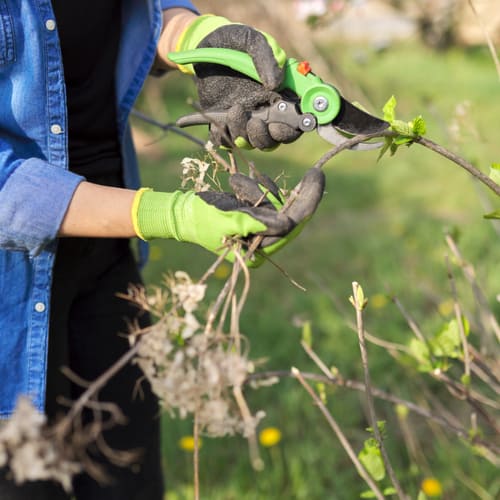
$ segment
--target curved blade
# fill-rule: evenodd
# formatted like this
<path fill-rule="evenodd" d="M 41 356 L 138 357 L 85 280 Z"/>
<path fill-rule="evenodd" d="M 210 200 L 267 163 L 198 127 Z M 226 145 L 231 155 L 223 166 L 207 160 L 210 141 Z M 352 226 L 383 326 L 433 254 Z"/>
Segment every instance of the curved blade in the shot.
<path fill-rule="evenodd" d="M 327 141 L 332 144 L 339 146 L 350 139 L 337 130 L 332 124 L 328 125 L 318 126 L 317 131 L 320 136 Z M 383 146 L 384 142 L 362 142 L 350 147 L 351 150 L 361 151 L 377 149 Z"/>
<path fill-rule="evenodd" d="M 365 112 L 355 106 L 341 96 L 341 105 L 339 113 L 330 124 L 342 131 L 352 135 L 377 133 L 386 130 L 390 125 L 389 123 Z"/>

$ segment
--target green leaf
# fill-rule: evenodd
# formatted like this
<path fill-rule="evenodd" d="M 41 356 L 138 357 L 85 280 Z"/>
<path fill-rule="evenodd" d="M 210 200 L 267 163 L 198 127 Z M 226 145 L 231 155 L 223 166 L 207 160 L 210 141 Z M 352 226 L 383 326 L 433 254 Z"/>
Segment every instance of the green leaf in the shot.
<path fill-rule="evenodd" d="M 456 319 L 453 319 L 445 324 L 435 337 L 429 341 L 432 352 L 435 356 L 439 357 L 462 358 L 462 342 L 461 342 L 459 326 Z M 462 320 L 466 337 L 469 333 L 469 324 L 466 318 L 464 316 Z"/>
<path fill-rule="evenodd" d="M 422 116 L 419 116 L 413 120 L 412 125 L 412 131 L 414 135 L 419 136 L 425 135 L 426 131 L 426 123 Z"/>
<path fill-rule="evenodd" d="M 409 413 L 409 409 L 408 407 L 401 404 L 397 404 L 395 407 L 396 411 L 396 413 L 399 419 L 404 420 L 408 417 Z"/>
<path fill-rule="evenodd" d="M 324 383 L 319 382 L 317 383 L 316 384 L 316 388 L 319 396 L 321 400 L 325 406 L 327 404 L 327 400 L 326 387 Z"/>
<path fill-rule="evenodd" d="M 364 295 L 364 292 L 362 288 L 358 283 L 354 282 L 353 284 L 356 296 L 357 297 L 350 296 L 349 300 L 356 310 L 362 311 L 366 306 L 368 301 L 367 300 Z"/>
<path fill-rule="evenodd" d="M 429 372 L 433 370 L 433 366 L 430 359 L 430 351 L 428 345 L 424 342 L 416 338 L 412 338 L 408 346 L 411 353 L 417 362 L 419 371 L 425 372 Z"/>
<path fill-rule="evenodd" d="M 378 420 L 377 423 L 378 430 L 382 438 L 385 439 L 386 435 L 386 421 L 384 420 Z M 373 427 L 370 426 L 365 429 L 371 434 L 374 434 Z M 377 441 L 374 441 L 374 445 L 377 446 Z"/>
<path fill-rule="evenodd" d="M 489 177 L 495 182 L 500 185 L 500 163 L 494 163 L 491 165 Z"/>
<path fill-rule="evenodd" d="M 471 376 L 468 374 L 463 374 L 461 377 L 461 381 L 464 386 L 466 387 L 470 387 L 471 381 Z"/>
<path fill-rule="evenodd" d="M 407 136 L 401 135 L 399 135 L 393 139 L 393 143 L 398 146 L 403 145 L 409 143 L 410 143 L 414 140 L 412 138 Z"/>
<path fill-rule="evenodd" d="M 401 135 L 406 136 L 413 137 L 413 132 L 411 124 L 407 122 L 405 122 L 401 120 L 393 120 L 393 122 L 391 122 L 391 126 L 394 131 Z"/>
<path fill-rule="evenodd" d="M 360 494 L 360 498 L 376 498 L 376 494 L 371 490 L 366 490 Z M 394 487 L 386 487 L 382 492 L 384 496 L 388 496 L 393 495 L 397 493 Z"/>
<path fill-rule="evenodd" d="M 422 490 L 420 490 L 418 495 L 417 500 L 428 500 L 428 498 Z"/>
<path fill-rule="evenodd" d="M 311 322 L 309 321 L 305 321 L 302 327 L 302 341 L 309 347 L 313 346 L 312 345 L 312 333 Z"/>
<path fill-rule="evenodd" d="M 395 119 L 395 110 L 397 103 L 396 99 L 394 95 L 392 95 L 382 108 L 384 120 L 392 124 L 392 123 Z"/>
<path fill-rule="evenodd" d="M 398 134 L 396 137 L 389 137 L 385 138 L 385 143 L 379 154 L 377 161 L 381 159 L 386 152 L 390 151 L 391 157 L 395 154 L 399 146 L 404 145 L 410 146 L 417 137 L 426 133 L 426 124 L 422 116 L 418 116 L 412 122 L 406 122 L 401 120 L 397 120 L 395 111 L 397 102 L 394 96 L 392 96 L 386 103 L 383 108 L 383 113 L 384 119 L 390 123 L 392 130 Z"/>
<path fill-rule="evenodd" d="M 385 468 L 380 449 L 373 439 L 368 439 L 365 443 L 364 447 L 358 455 L 359 460 L 364 466 L 372 478 L 377 481 L 384 479 L 385 475 Z"/>
<path fill-rule="evenodd" d="M 385 143 L 383 147 L 382 147 L 378 156 L 377 160 L 378 162 L 391 147 L 392 146 L 393 138 L 391 137 L 385 137 Z"/>
<path fill-rule="evenodd" d="M 500 210 L 496 210 L 496 211 L 490 213 L 483 216 L 486 219 L 500 219 Z"/>

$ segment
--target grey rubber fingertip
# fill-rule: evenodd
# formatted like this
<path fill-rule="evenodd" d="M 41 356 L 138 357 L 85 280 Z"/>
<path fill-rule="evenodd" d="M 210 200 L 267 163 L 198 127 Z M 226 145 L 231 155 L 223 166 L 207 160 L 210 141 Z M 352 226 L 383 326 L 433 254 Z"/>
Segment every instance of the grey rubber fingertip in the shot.
<path fill-rule="evenodd" d="M 322 170 L 317 168 L 310 168 L 302 178 L 299 192 L 293 203 L 281 212 L 287 215 L 294 223 L 294 227 L 313 215 L 317 208 L 323 196 L 325 185 L 325 176 Z M 263 238 L 260 246 L 265 247 L 269 246 L 279 241 L 280 237 L 272 236 L 267 236 Z"/>

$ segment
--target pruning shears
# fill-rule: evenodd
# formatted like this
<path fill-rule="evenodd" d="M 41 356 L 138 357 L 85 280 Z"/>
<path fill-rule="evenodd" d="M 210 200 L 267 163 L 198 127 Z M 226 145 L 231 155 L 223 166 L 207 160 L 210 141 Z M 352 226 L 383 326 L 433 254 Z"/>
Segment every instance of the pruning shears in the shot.
<path fill-rule="evenodd" d="M 346 100 L 334 86 L 325 82 L 313 72 L 308 62 L 290 58 L 285 62 L 283 82 L 279 90 L 281 98 L 275 102 L 252 112 L 252 117 L 257 117 L 268 123 L 283 123 L 303 132 L 316 130 L 321 137 L 330 143 L 339 146 L 353 136 L 361 134 L 376 134 L 389 128 L 389 123 L 362 110 Z M 212 63 L 226 66 L 260 82 L 258 74 L 250 55 L 236 50 L 217 48 L 199 48 L 192 50 L 172 53 L 167 57 L 178 64 Z M 224 123 L 226 111 L 210 111 L 182 116 L 176 123 L 179 127 L 215 123 Z M 357 150 L 365 150 L 379 148 L 384 143 L 362 142 L 350 148 Z M 297 97 L 297 101 L 282 93 L 286 90 L 291 90 Z"/>

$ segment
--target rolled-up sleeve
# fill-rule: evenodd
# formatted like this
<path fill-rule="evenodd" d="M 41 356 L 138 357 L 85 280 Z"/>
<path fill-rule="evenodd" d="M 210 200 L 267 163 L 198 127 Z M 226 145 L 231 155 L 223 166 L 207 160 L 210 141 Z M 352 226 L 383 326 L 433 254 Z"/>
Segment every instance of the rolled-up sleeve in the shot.
<path fill-rule="evenodd" d="M 32 255 L 38 254 L 45 246 L 56 238 L 60 226 L 77 186 L 84 178 L 64 169 L 56 167 L 42 160 L 36 158 L 21 161 L 12 171 L 0 189 L 0 247 L 10 250 L 22 250 L 27 251 Z"/>

